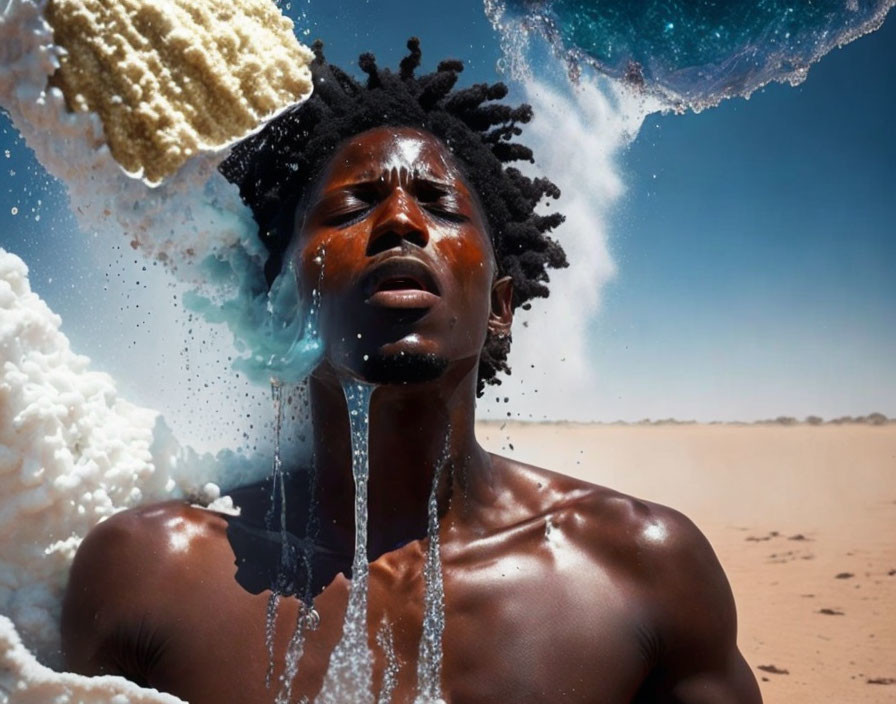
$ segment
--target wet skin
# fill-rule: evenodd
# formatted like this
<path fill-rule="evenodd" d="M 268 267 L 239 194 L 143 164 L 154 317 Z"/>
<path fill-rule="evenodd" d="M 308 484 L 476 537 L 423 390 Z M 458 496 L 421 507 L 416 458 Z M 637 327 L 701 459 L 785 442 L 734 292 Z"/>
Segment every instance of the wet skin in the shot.
<path fill-rule="evenodd" d="M 360 134 L 339 148 L 297 224 L 296 262 L 306 283 L 321 282 L 321 330 L 328 354 L 310 381 L 319 503 L 313 575 L 320 626 L 307 634 L 292 701 L 319 691 L 330 653 L 341 634 L 353 545 L 353 494 L 347 412 L 339 379 L 385 377 L 372 396 L 370 423 L 369 547 L 370 568 L 369 641 L 374 657 L 374 687 L 379 689 L 386 660 L 375 634 L 385 619 L 391 626 L 400 667 L 394 702 L 413 701 L 421 626 L 427 502 L 437 461 L 447 446 L 449 459 L 438 490 L 446 617 L 442 685 L 447 702 L 676 702 L 682 704 L 754 704 L 761 701 L 753 675 L 737 650 L 735 609 L 728 583 L 707 541 L 687 518 L 670 509 L 485 452 L 475 440 L 473 425 L 478 356 L 488 333 L 507 334 L 511 321 L 509 280 L 498 277 L 479 204 L 445 146 L 427 133 L 390 127 Z M 233 492 L 244 513 L 236 520 L 175 501 L 122 513 L 95 528 L 78 551 L 63 607 L 63 647 L 70 668 L 87 674 L 120 673 L 198 704 L 272 702 L 278 686 L 266 689 L 265 611 L 279 547 L 263 530 L 270 488 L 263 484 Z M 307 485 L 297 467 L 289 478 L 287 529 L 297 537 L 306 534 Z M 276 622 L 276 677 L 296 620 L 299 599 L 283 597 Z"/>

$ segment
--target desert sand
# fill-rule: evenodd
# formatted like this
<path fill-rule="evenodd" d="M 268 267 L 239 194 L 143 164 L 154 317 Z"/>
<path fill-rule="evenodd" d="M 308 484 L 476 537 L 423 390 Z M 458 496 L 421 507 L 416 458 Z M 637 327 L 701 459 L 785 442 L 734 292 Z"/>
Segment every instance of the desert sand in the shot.
<path fill-rule="evenodd" d="M 709 538 L 731 582 L 739 612 L 739 646 L 757 676 L 766 704 L 852 704 L 896 702 L 896 423 L 879 426 L 849 425 L 608 425 L 483 423 L 478 426 L 479 439 L 488 449 L 673 507 L 687 514 Z"/>

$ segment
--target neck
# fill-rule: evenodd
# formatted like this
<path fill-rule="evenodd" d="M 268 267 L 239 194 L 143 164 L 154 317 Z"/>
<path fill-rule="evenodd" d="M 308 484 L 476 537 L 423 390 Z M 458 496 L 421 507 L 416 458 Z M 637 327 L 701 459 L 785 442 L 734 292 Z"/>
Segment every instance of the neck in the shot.
<path fill-rule="evenodd" d="M 479 492 L 488 487 L 488 456 L 476 441 L 474 431 L 476 364 L 468 362 L 449 370 L 437 380 L 426 383 L 383 385 L 373 388 L 369 412 L 368 554 L 371 559 L 426 534 L 428 505 L 436 471 L 441 467 L 438 493 L 440 514 L 447 512 L 450 497 L 459 493 L 469 500 L 472 489 Z M 310 383 L 321 542 L 348 555 L 352 553 L 354 541 L 354 489 L 349 415 L 341 380 L 328 368 L 313 376 Z"/>

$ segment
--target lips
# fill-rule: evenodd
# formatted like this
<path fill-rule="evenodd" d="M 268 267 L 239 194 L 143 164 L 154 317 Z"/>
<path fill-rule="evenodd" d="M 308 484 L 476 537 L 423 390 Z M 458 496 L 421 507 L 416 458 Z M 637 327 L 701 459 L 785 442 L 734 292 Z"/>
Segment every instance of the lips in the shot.
<path fill-rule="evenodd" d="M 374 266 L 364 278 L 363 287 L 367 303 L 378 307 L 402 309 L 428 309 L 435 305 L 440 297 L 436 278 L 428 267 L 418 259 L 403 257 L 391 257 Z"/>

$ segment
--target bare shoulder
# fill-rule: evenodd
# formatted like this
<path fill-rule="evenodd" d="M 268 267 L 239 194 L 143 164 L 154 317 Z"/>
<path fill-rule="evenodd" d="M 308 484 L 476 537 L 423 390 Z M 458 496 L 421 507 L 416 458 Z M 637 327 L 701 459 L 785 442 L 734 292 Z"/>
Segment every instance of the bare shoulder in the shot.
<path fill-rule="evenodd" d="M 573 522 L 581 526 L 581 534 L 586 544 L 590 543 L 596 548 L 604 547 L 638 551 L 642 559 L 648 560 L 651 571 L 663 567 L 674 568 L 683 559 L 707 559 L 714 556 L 707 540 L 690 519 L 672 508 L 624 494 L 615 490 L 556 472 L 499 456 L 492 457 L 505 474 L 509 476 L 515 498 L 522 501 L 533 516 L 551 516 L 554 521 L 563 521 L 564 516 L 576 518 Z"/>
<path fill-rule="evenodd" d="M 513 476 L 512 484 L 522 489 L 521 494 L 537 496 L 537 512 L 553 513 L 574 512 L 585 522 L 587 531 L 596 539 L 603 537 L 616 537 L 631 543 L 626 547 L 640 547 L 649 552 L 652 559 L 676 561 L 684 555 L 711 552 L 711 548 L 703 535 L 690 519 L 680 512 L 657 503 L 637 498 L 609 488 L 556 472 L 503 457 L 492 456 L 506 474 Z M 603 531 L 612 527 L 609 536 Z M 595 532 L 594 528 L 601 528 L 600 533 Z"/>
<path fill-rule="evenodd" d="M 713 614 L 713 628 L 726 635 L 734 633 L 735 626 L 733 601 L 727 580 L 709 542 L 691 520 L 672 508 L 633 497 L 605 487 L 512 460 L 496 457 L 495 461 L 508 477 L 514 495 L 526 505 L 525 509 L 534 520 L 548 520 L 574 544 L 585 558 L 600 565 L 626 584 L 626 591 L 640 595 L 657 622 L 668 628 L 682 615 L 681 605 L 699 599 L 701 608 Z M 696 613 L 688 622 L 689 629 L 698 626 Z"/>
<path fill-rule="evenodd" d="M 211 542 L 219 542 L 226 532 L 226 521 L 219 515 L 176 500 L 121 512 L 100 523 L 90 531 L 79 548 L 72 566 L 63 603 L 62 626 L 63 650 L 70 665 L 81 671 L 98 672 L 97 655 L 100 648 L 125 624 L 152 618 L 156 610 L 162 612 L 173 584 L 187 585 L 198 553 Z"/>
<path fill-rule="evenodd" d="M 736 607 L 730 584 L 709 541 L 689 518 L 674 509 L 600 488 L 581 504 L 584 514 L 593 516 L 596 533 L 611 536 L 627 575 L 632 579 L 640 607 L 645 613 L 659 647 L 659 657 L 652 682 L 657 691 L 672 692 L 674 701 L 728 704 L 761 704 L 761 697 L 754 675 L 738 649 Z M 592 546 L 606 538 L 594 535 Z M 616 528 L 607 528 L 608 522 Z"/>
<path fill-rule="evenodd" d="M 574 503 L 575 510 L 588 526 L 592 545 L 597 548 L 602 543 L 625 554 L 637 556 L 630 565 L 645 588 L 656 586 L 662 594 L 670 595 L 670 586 L 679 585 L 687 591 L 697 588 L 705 591 L 704 597 L 716 596 L 726 599 L 730 596 L 730 589 L 720 564 L 708 540 L 692 520 L 678 510 L 603 487 L 593 486 L 590 491 L 586 490 Z"/>
<path fill-rule="evenodd" d="M 665 611 L 673 617 L 680 616 L 682 599 L 687 595 L 700 598 L 704 607 L 714 610 L 716 614 L 730 614 L 730 623 L 717 624 L 734 632 L 734 604 L 727 578 L 708 540 L 692 520 L 676 509 L 573 478 L 556 479 L 570 499 L 557 505 L 559 510 L 573 514 L 581 525 L 581 547 L 619 563 L 630 578 L 637 581 L 641 589 L 649 594 L 650 603 L 659 611 Z"/>
<path fill-rule="evenodd" d="M 581 554 L 613 579 L 630 604 L 636 604 L 637 613 L 644 615 L 659 649 L 654 685 L 661 691 L 676 693 L 675 701 L 757 704 L 761 699 L 752 673 L 737 649 L 737 614 L 729 582 L 708 540 L 690 519 L 677 510 L 557 473 L 507 460 L 507 469 L 524 483 L 541 488 L 544 499 L 538 510 L 576 546 Z"/>
<path fill-rule="evenodd" d="M 122 511 L 96 525 L 87 535 L 77 553 L 72 571 L 72 580 L 76 579 L 86 566 L 91 567 L 90 573 L 104 572 L 103 566 L 108 566 L 118 572 L 117 566 L 132 564 L 142 574 L 176 563 L 192 550 L 194 541 L 219 537 L 226 528 L 226 522 L 219 514 L 196 507 L 182 501 L 170 501 Z"/>

